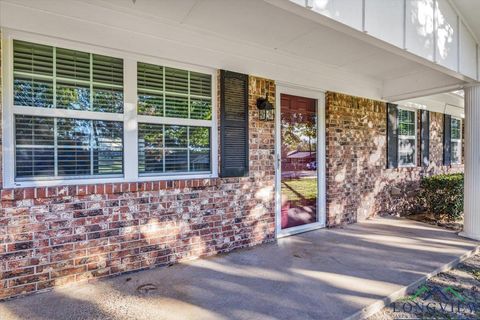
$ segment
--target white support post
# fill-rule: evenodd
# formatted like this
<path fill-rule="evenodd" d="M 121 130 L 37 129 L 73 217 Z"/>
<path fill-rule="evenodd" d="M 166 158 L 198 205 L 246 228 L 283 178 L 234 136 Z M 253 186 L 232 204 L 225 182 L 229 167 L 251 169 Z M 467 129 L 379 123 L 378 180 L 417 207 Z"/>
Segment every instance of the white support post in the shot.
<path fill-rule="evenodd" d="M 480 85 L 465 88 L 465 184 L 464 221 L 464 230 L 460 235 L 471 239 L 480 240 Z"/>
<path fill-rule="evenodd" d="M 124 59 L 124 95 L 125 93 L 124 102 L 124 158 L 124 170 L 125 180 L 128 182 L 136 181 L 138 177 L 137 175 L 138 169 L 138 149 L 137 138 L 138 134 L 137 111 L 137 85 L 136 81 L 137 77 L 137 64 L 135 60 L 129 59 Z"/>

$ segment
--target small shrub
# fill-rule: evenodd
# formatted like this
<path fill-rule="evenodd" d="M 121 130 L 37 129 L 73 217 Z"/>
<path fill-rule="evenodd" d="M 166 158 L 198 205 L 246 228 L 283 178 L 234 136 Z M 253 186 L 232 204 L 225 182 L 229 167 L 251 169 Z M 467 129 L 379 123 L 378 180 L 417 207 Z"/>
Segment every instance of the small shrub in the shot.
<path fill-rule="evenodd" d="M 421 181 L 421 188 L 420 199 L 424 204 L 428 212 L 433 213 L 436 219 L 440 220 L 445 218 L 450 221 L 458 220 L 463 215 L 464 195 L 464 174 L 443 174 L 425 178 Z"/>

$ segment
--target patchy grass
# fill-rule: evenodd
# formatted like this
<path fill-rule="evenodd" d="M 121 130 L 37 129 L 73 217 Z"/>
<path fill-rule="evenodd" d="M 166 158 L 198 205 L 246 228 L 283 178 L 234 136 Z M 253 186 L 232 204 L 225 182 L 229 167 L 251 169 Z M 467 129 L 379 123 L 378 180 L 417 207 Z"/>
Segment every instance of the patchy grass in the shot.
<path fill-rule="evenodd" d="M 287 196 L 289 201 L 311 200 L 315 200 L 317 197 L 317 178 L 304 178 L 302 179 L 294 179 L 286 181 L 282 181 L 282 195 Z"/>

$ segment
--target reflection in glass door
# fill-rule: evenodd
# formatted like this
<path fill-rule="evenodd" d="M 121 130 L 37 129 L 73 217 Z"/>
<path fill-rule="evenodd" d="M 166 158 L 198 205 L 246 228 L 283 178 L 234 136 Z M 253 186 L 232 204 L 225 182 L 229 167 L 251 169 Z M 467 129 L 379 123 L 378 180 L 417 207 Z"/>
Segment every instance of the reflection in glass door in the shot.
<path fill-rule="evenodd" d="M 281 210 L 281 228 L 284 229 L 317 222 L 317 207 L 318 185 L 317 162 L 317 123 L 316 100 L 312 99 L 282 94 L 281 99 Z"/>

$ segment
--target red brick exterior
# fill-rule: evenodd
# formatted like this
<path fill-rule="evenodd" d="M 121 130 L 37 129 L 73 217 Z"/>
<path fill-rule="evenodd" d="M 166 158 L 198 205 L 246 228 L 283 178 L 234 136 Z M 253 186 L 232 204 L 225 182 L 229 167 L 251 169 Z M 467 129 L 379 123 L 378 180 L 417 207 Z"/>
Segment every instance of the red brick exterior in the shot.
<path fill-rule="evenodd" d="M 170 264 L 180 261 L 229 251 L 274 240 L 274 123 L 259 121 L 255 100 L 269 90 L 269 97 L 275 97 L 275 82 L 250 76 L 249 114 L 250 120 L 250 177 L 240 178 L 166 181 L 158 182 L 89 185 L 40 188 L 29 188 L 1 190 L 0 238 L 0 266 L 2 273 L 0 280 L 0 298 L 4 298 L 47 289 L 54 286 L 136 270 Z"/>
<path fill-rule="evenodd" d="M 386 169 L 386 104 L 382 102 L 335 93 L 329 91 L 326 96 L 327 168 L 327 225 L 333 226 L 345 223 L 352 223 L 381 213 L 400 214 L 415 205 L 414 199 L 422 177 L 439 173 L 463 171 L 463 165 L 459 165 L 447 167 L 443 166 L 443 114 L 431 113 L 430 138 L 430 166 L 426 168 L 419 167 L 411 168 Z"/>
<path fill-rule="evenodd" d="M 275 81 L 250 76 L 249 81 L 249 113 L 250 175 L 244 178 L 185 180 L 153 182 L 85 185 L 37 188 L 5 189 L 1 191 L 0 212 L 0 299 L 49 289 L 54 286 L 119 274 L 124 272 L 171 264 L 180 261 L 230 251 L 234 249 L 272 241 L 275 235 L 274 194 L 274 122 L 259 122 L 256 99 L 268 91 L 271 103 L 275 96 Z M 462 166 L 450 168 L 441 167 L 443 115 L 433 114 L 431 132 L 432 166 L 427 169 L 419 168 L 386 170 L 386 112 L 385 103 L 328 92 L 326 104 L 327 152 L 327 213 L 329 226 L 352 222 L 381 212 L 397 213 L 404 209 L 409 195 L 415 191 L 421 176 L 438 172 L 462 170 Z"/>

